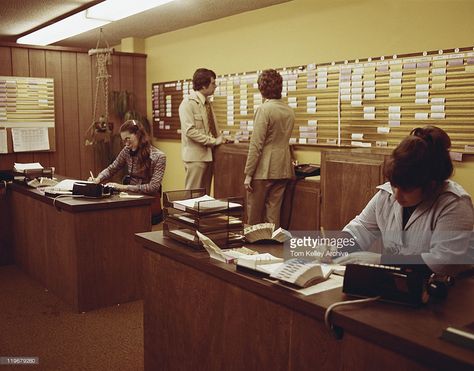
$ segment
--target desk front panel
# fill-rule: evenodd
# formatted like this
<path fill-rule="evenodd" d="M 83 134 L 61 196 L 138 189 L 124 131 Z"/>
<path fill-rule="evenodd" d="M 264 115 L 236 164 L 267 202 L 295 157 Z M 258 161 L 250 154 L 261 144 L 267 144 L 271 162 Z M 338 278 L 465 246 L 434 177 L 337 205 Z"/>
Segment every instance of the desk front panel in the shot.
<path fill-rule="evenodd" d="M 274 369 L 297 370 L 328 369 L 374 370 L 387 369 L 425 370 L 434 368 L 449 369 L 472 369 L 474 358 L 468 350 L 440 340 L 439 335 L 448 324 L 472 322 L 474 282 L 471 278 L 461 281 L 452 291 L 447 301 L 418 308 L 413 308 L 379 302 L 335 309 L 331 317 L 333 322 L 344 329 L 343 340 L 336 340 L 324 326 L 323 315 L 327 307 L 335 302 L 349 299 L 338 289 L 306 297 L 252 276 L 235 272 L 234 266 L 213 261 L 204 253 L 191 252 L 183 246 L 162 236 L 160 232 L 151 232 L 136 237 L 145 246 L 144 269 L 145 291 L 144 296 L 145 365 L 147 370 L 172 368 L 185 369 L 198 366 L 211 370 L 223 369 L 226 361 L 240 369 Z M 266 246 L 258 249 L 269 251 L 277 256 L 281 247 Z M 209 354 L 211 349 L 216 349 L 216 354 Z"/>
<path fill-rule="evenodd" d="M 11 217 L 13 229 L 13 246 L 15 262 L 25 271 L 62 299 L 79 311 L 84 311 L 142 298 L 142 252 L 139 246 L 134 240 L 134 233 L 151 230 L 150 213 L 150 206 L 146 204 L 137 206 L 103 209 L 91 209 L 87 211 L 74 212 L 58 209 L 52 205 L 20 192 L 12 191 L 11 196 Z"/>

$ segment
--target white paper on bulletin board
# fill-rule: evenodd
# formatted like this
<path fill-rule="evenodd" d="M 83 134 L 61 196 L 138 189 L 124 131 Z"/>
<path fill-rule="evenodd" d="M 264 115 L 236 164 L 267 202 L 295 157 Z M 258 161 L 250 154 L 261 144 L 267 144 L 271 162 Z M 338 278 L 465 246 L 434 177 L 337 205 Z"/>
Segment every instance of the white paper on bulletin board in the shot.
<path fill-rule="evenodd" d="M 48 128 L 44 127 L 39 127 L 35 128 L 12 128 L 12 134 L 13 148 L 14 152 L 38 151 L 50 149 L 48 133 Z"/>

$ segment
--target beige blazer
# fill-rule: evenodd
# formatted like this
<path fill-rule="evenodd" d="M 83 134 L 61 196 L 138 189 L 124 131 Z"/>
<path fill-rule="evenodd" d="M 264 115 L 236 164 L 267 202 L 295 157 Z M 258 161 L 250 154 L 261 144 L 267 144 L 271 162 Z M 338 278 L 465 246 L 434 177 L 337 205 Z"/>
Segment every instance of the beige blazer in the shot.
<path fill-rule="evenodd" d="M 293 177 L 294 173 L 290 151 L 289 141 L 294 126 L 295 116 L 294 111 L 285 103 L 280 99 L 271 99 L 266 101 L 261 105 L 257 109 L 254 116 L 254 130 L 251 138 L 247 160 L 244 173 L 250 176 L 254 179 L 288 179 Z"/>
<path fill-rule="evenodd" d="M 205 106 L 206 99 L 202 93 L 193 91 L 190 95 L 181 102 L 179 109 L 179 114 L 181 125 L 181 140 L 182 146 L 181 150 L 183 162 L 210 162 L 213 160 L 211 148 L 215 145 L 216 140 L 210 132 L 208 122 L 207 112 Z M 214 120 L 217 132 L 219 132 L 217 121 L 213 110 Z"/>

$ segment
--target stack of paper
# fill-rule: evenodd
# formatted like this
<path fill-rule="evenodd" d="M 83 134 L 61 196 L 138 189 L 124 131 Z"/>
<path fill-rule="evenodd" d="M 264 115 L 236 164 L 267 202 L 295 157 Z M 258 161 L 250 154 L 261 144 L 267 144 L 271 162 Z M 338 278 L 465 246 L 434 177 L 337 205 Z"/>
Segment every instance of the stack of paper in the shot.
<path fill-rule="evenodd" d="M 34 163 L 14 163 L 14 171 L 17 172 L 24 172 L 27 170 L 41 170 L 44 168 L 43 167 L 40 163 L 36 162 Z"/>
<path fill-rule="evenodd" d="M 235 208 L 242 207 L 242 205 L 237 203 L 229 202 L 222 200 L 217 200 L 209 195 L 205 195 L 200 197 L 182 200 L 174 201 L 173 203 L 173 207 L 179 210 L 187 211 L 185 209 L 191 209 L 207 211 L 214 210 L 219 210 L 229 208 Z"/>

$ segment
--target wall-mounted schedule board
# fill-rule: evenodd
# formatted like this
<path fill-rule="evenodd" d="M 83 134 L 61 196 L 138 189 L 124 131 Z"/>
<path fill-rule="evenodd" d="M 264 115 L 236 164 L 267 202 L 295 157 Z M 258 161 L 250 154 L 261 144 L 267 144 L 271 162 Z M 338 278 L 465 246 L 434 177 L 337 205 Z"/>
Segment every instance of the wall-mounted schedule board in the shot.
<path fill-rule="evenodd" d="M 471 47 L 385 57 L 369 58 L 361 60 L 315 64 L 279 69 L 283 77 L 283 99 L 295 110 L 296 124 L 290 142 L 294 144 L 324 146 L 380 147 L 393 148 L 416 126 L 435 125 L 447 130 L 452 140 L 452 150 L 465 153 L 474 153 L 474 51 Z M 259 71 L 240 73 L 218 77 L 213 106 L 221 129 L 226 135 L 240 141 L 248 141 L 253 130 L 253 117 L 256 107 L 262 103 L 262 98 L 258 90 L 257 81 Z M 178 109 L 181 100 L 192 90 L 192 82 L 188 80 L 152 84 L 154 135 L 160 138 L 180 138 L 180 129 Z"/>
<path fill-rule="evenodd" d="M 55 125 L 54 100 L 54 82 L 52 78 L 40 78 L 5 76 L 0 76 L 0 153 L 39 151 L 55 151 L 55 135 L 54 131 Z"/>

